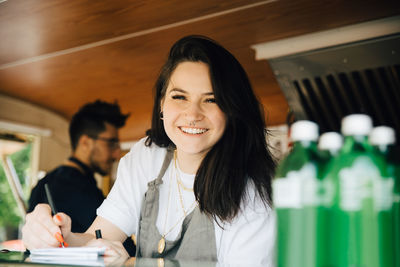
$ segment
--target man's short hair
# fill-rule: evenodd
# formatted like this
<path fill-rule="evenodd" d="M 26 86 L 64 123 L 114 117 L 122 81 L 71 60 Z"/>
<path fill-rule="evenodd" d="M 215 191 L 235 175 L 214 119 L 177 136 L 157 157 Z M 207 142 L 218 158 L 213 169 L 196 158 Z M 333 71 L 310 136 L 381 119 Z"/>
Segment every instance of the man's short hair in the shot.
<path fill-rule="evenodd" d="M 117 128 L 123 127 L 127 118 L 130 114 L 122 114 L 119 106 L 116 102 L 112 104 L 110 103 L 99 100 L 97 100 L 94 102 L 83 105 L 76 114 L 74 114 L 69 126 L 69 132 L 72 150 L 75 151 L 78 144 L 79 138 L 83 135 L 87 135 L 93 137 L 97 137 L 101 132 L 105 131 L 106 127 L 105 122 L 109 123 Z"/>

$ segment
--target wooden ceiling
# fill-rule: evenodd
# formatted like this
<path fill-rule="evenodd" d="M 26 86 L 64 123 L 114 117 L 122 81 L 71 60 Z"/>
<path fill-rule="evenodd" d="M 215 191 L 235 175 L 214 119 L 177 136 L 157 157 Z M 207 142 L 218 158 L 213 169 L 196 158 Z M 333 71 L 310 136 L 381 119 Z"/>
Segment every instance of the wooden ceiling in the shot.
<path fill-rule="evenodd" d="M 170 47 L 179 38 L 189 34 L 202 34 L 215 39 L 235 55 L 247 71 L 256 93 L 265 107 L 268 125 L 277 125 L 285 122 L 288 106 L 267 61 L 256 61 L 251 45 L 339 27 L 400 14 L 400 0 L 333 0 L 327 1 L 305 0 L 269 0 L 265 1 L 237 0 L 167 0 L 99 0 L 8 0 L 0 4 L 0 94 L 11 96 L 41 106 L 70 119 L 79 106 L 96 99 L 111 101 L 117 100 L 124 112 L 130 112 L 131 116 L 121 132 L 121 139 L 127 141 L 141 138 L 149 126 L 152 106 L 153 85 Z"/>

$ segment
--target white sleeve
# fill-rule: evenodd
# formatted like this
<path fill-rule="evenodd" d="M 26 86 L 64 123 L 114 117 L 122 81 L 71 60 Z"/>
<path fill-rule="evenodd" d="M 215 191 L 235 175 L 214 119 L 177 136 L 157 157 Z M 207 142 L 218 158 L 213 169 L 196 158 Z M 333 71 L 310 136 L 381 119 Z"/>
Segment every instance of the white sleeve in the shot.
<path fill-rule="evenodd" d="M 122 230 L 127 235 L 137 234 L 137 229 L 143 197 L 147 189 L 148 182 L 156 178 L 159 169 L 165 153 L 160 153 L 160 149 L 154 145 L 148 148 L 144 144 L 145 139 L 142 139 L 133 146 L 130 152 L 121 159 L 118 166 L 117 174 L 117 178 L 109 194 L 102 204 L 97 210 L 97 215 L 106 219 Z"/>
<path fill-rule="evenodd" d="M 215 228 L 218 262 L 224 266 L 236 265 L 272 267 L 276 265 L 275 249 L 276 233 L 276 216 L 275 211 L 268 207 L 264 206 L 259 197 L 251 199 L 253 201 L 247 201 L 247 204 L 242 204 L 242 210 L 231 223 L 223 223 L 223 230 L 215 223 Z"/>

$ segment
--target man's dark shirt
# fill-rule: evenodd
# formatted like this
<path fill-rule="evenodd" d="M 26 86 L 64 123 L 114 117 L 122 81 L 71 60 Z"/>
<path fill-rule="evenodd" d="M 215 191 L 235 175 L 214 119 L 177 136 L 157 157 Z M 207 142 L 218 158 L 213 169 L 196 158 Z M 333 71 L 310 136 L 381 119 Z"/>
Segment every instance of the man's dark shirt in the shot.
<path fill-rule="evenodd" d="M 68 166 L 60 166 L 46 175 L 43 179 L 41 179 L 32 191 L 29 203 L 29 208 L 28 212 L 31 212 L 38 203 L 48 203 L 44 188 L 44 184 L 47 183 L 52 194 L 53 199 L 58 212 L 63 212 L 70 216 L 72 221 L 72 225 L 71 228 L 72 232 L 85 232 L 92 223 L 96 217 L 96 209 L 100 206 L 104 199 L 102 192 L 98 188 L 92 172 L 86 170 L 85 174 L 76 168 Z"/>

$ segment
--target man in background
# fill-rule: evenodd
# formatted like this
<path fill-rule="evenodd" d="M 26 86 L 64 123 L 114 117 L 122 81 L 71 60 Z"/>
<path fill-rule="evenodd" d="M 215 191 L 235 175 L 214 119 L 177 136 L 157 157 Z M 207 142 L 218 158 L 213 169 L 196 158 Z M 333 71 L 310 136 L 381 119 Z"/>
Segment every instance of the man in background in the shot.
<path fill-rule="evenodd" d="M 38 183 L 33 189 L 29 201 L 29 207 L 28 212 L 32 212 L 36 205 L 40 203 L 48 203 L 45 191 L 44 186 L 47 183 L 52 194 L 53 200 L 58 211 L 68 214 L 72 220 L 72 232 L 85 232 L 96 217 L 96 210 L 104 200 L 104 196 L 101 191 L 97 186 L 94 174 L 96 172 L 104 176 L 110 174 L 114 162 L 119 160 L 121 151 L 120 148 L 118 130 L 125 125 L 125 122 L 129 114 L 122 114 L 118 105 L 98 100 L 92 103 L 89 103 L 80 108 L 78 112 L 74 115 L 70 123 L 69 132 L 72 150 L 72 156 L 63 164 L 50 172 L 42 179 Z M 132 250 L 132 244 L 124 244 L 130 254 L 134 253 Z"/>

